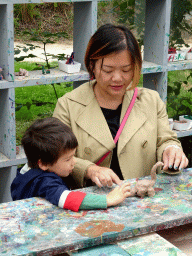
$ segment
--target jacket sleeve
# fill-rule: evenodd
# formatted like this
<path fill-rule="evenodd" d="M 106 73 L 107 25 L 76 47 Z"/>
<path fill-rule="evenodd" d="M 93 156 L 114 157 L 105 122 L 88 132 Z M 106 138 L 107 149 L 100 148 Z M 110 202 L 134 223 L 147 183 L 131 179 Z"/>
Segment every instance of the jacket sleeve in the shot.
<path fill-rule="evenodd" d="M 157 95 L 157 132 L 158 136 L 157 141 L 157 161 L 162 161 L 162 156 L 163 152 L 168 145 L 176 145 L 182 148 L 180 141 L 177 138 L 177 134 L 173 131 L 170 129 L 169 124 L 168 117 L 165 104 L 160 98 L 158 92 Z"/>
<path fill-rule="evenodd" d="M 63 98 L 58 99 L 53 115 L 53 117 L 55 117 L 57 118 L 67 125 L 73 130 L 72 128 L 71 121 L 72 117 L 70 117 L 70 113 L 68 105 L 68 102 L 66 97 L 61 97 Z M 79 158 L 76 157 L 76 163 L 74 167 L 73 173 L 72 175 L 78 187 L 83 187 L 85 183 L 85 178 L 84 180 L 85 172 L 89 166 L 95 164 L 91 162 L 90 161 Z"/>

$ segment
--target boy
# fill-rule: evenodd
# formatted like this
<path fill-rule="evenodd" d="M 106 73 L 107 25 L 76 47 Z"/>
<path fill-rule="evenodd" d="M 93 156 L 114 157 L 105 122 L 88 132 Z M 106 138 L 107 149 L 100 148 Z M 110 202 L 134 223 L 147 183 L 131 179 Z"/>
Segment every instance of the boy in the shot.
<path fill-rule="evenodd" d="M 11 187 L 11 193 L 13 200 L 23 199 L 33 197 L 44 197 L 53 204 L 59 206 L 59 207 L 76 211 L 84 209 L 106 209 L 107 207 L 116 205 L 122 202 L 127 197 L 130 195 L 130 183 L 124 183 L 113 190 L 107 195 L 86 194 L 86 193 L 78 191 L 70 191 L 64 181 L 65 178 L 70 175 L 74 167 L 75 161 L 74 156 L 78 143 L 76 138 L 69 127 L 56 118 L 51 117 L 37 120 L 26 130 L 21 142 L 28 160 L 28 166 L 27 164 L 22 168 L 18 169 L 16 178 L 13 181 Z"/>

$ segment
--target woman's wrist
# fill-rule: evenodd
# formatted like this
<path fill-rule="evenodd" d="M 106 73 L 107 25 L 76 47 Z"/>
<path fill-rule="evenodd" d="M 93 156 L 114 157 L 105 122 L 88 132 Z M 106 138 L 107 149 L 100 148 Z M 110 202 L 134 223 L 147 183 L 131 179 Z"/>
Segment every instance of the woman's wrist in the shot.
<path fill-rule="evenodd" d="M 167 148 L 172 147 L 179 149 L 183 149 L 177 145 L 171 144 L 173 145 L 168 145 L 164 150 L 164 152 Z"/>
<path fill-rule="evenodd" d="M 89 166 L 86 171 L 85 175 L 85 179 L 92 179 L 93 173 L 97 172 L 104 167 L 101 167 L 95 164 L 93 164 Z"/>
<path fill-rule="evenodd" d="M 94 166 L 98 166 L 94 164 L 92 164 L 88 166 L 85 172 L 85 179 L 91 179 L 91 174 L 94 170 Z"/>

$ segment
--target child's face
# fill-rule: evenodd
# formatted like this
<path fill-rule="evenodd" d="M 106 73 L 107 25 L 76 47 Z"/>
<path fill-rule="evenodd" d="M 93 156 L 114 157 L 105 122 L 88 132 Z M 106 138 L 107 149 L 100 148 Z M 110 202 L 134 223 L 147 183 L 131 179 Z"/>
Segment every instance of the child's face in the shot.
<path fill-rule="evenodd" d="M 74 154 L 75 156 L 76 149 L 71 149 L 73 150 L 70 150 L 61 155 L 57 161 L 52 165 L 47 165 L 48 169 L 47 170 L 56 174 L 61 177 L 67 177 L 72 171 L 74 167 L 75 163 Z"/>

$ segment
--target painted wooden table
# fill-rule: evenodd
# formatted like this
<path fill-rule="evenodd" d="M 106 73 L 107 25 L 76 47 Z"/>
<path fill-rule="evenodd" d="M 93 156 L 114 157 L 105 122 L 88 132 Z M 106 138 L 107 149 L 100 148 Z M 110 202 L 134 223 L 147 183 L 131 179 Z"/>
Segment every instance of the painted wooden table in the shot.
<path fill-rule="evenodd" d="M 117 207 L 112 207 L 106 210 L 82 211 L 76 213 L 68 210 L 64 210 L 52 205 L 44 199 L 38 198 L 34 198 L 7 203 L 0 204 L 0 255 L 54 255 L 62 252 L 84 248 L 102 244 L 107 244 L 131 237 L 186 224 L 192 222 L 192 168 L 184 170 L 182 174 L 172 176 L 165 174 L 161 174 L 157 175 L 157 181 L 155 186 L 156 194 L 153 198 L 147 197 L 143 199 L 137 197 L 127 198 L 122 204 Z M 100 189 L 96 187 L 90 187 L 82 190 L 89 192 L 103 194 L 107 193 L 110 189 Z M 129 181 L 133 187 L 135 179 Z"/>

